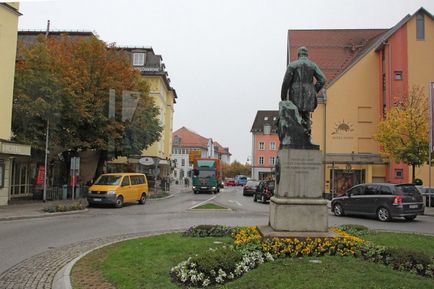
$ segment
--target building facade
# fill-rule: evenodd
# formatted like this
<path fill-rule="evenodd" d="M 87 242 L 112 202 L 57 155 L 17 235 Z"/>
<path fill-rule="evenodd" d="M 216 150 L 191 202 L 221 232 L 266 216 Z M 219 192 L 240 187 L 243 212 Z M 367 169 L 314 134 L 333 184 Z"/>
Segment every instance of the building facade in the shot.
<path fill-rule="evenodd" d="M 277 133 L 277 128 L 276 123 L 278 115 L 278 111 L 258 111 L 257 113 L 250 132 L 252 133 L 252 157 L 251 178 L 257 180 L 265 179 L 274 174 L 275 166 L 280 143 Z"/>
<path fill-rule="evenodd" d="M 161 55 L 157 55 L 151 47 L 123 47 L 122 49 L 129 52 L 132 66 L 139 71 L 148 84 L 150 89 L 150 95 L 159 110 L 159 118 L 160 124 L 163 128 L 160 140 L 154 143 L 148 148 L 142 152 L 141 156 L 128 158 L 128 163 L 139 165 L 140 158 L 153 159 L 153 164 L 141 165 L 149 174 L 165 178 L 172 172 L 172 138 L 173 124 L 174 106 L 176 102 L 177 96 L 175 89 L 171 86 L 169 77 L 167 72 Z M 116 161 L 122 162 L 126 160 L 121 159 Z"/>
<path fill-rule="evenodd" d="M 193 162 L 194 158 L 215 158 L 220 159 L 222 164 L 230 164 L 230 155 L 229 148 L 223 146 L 217 142 L 212 140 L 212 138 L 207 138 L 200 135 L 185 127 L 182 127 L 174 132 L 173 133 L 173 139 L 172 160 L 174 168 L 172 175 L 173 179 L 179 182 L 187 178 L 191 178 L 191 172 L 193 168 Z"/>
<path fill-rule="evenodd" d="M 412 86 L 427 87 L 429 81 L 434 81 L 434 17 L 422 7 L 412 15 L 408 15 L 390 29 L 354 29 L 332 30 L 288 30 L 288 62 L 297 59 L 297 47 L 306 46 L 309 51 L 309 58 L 316 62 L 328 79 L 326 87 L 319 100 L 319 104 L 312 116 L 313 143 L 319 144 L 324 154 L 324 191 L 340 195 L 350 186 L 365 182 L 380 182 L 403 183 L 411 181 L 412 177 L 407 165 L 382 158 L 380 145 L 374 139 L 378 124 L 396 100 L 406 95 Z M 428 184 L 428 170 L 423 167 L 416 170 L 416 175 Z"/>
<path fill-rule="evenodd" d="M 11 129 L 12 119 L 13 90 L 14 84 L 15 66 L 17 42 L 18 17 L 20 16 L 18 3 L 0 3 L 0 33 L 1 37 L 0 46 L 0 140 L 0 205 L 7 205 L 9 201 L 13 198 L 29 195 L 29 166 L 30 146 L 16 143 L 11 141 L 12 133 Z"/>

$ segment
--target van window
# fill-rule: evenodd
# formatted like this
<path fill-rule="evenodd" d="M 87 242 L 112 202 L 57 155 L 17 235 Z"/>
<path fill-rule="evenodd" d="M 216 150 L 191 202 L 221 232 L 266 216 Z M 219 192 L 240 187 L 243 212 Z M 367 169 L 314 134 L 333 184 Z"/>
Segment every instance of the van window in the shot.
<path fill-rule="evenodd" d="M 130 185 L 130 181 L 129 176 L 125 176 L 122 181 L 121 187 L 122 186 L 128 186 Z"/>
<path fill-rule="evenodd" d="M 96 180 L 95 185 L 119 185 L 122 178 L 122 176 L 118 175 L 102 175 Z"/>
<path fill-rule="evenodd" d="M 130 176 L 131 184 L 134 185 L 145 184 L 145 180 L 144 176 L 140 175 L 135 175 L 137 176 Z"/>

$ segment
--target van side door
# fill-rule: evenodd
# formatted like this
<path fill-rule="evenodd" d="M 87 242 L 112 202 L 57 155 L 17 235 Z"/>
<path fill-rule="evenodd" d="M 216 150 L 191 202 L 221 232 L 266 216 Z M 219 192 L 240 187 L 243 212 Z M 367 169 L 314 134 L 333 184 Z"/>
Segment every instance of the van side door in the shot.
<path fill-rule="evenodd" d="M 127 175 L 123 177 L 121 184 L 121 193 L 125 199 L 123 200 L 128 202 L 134 200 L 134 196 L 132 192 L 131 187 L 130 177 Z"/>

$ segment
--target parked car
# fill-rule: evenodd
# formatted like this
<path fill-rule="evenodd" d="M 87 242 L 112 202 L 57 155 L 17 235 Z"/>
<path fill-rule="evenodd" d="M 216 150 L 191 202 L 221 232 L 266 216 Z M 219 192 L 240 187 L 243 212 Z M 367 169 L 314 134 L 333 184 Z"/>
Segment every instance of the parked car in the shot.
<path fill-rule="evenodd" d="M 89 189 L 87 200 L 90 206 L 102 204 L 111 204 L 118 208 L 122 207 L 125 202 L 134 202 L 136 201 L 140 204 L 144 204 L 146 201 L 148 193 L 148 184 L 146 176 L 144 174 L 136 173 L 113 173 L 109 174 L 104 174 L 100 175 L 93 185 Z"/>
<path fill-rule="evenodd" d="M 362 215 L 375 217 L 379 220 L 384 222 L 396 217 L 403 217 L 409 221 L 413 220 L 420 214 L 424 214 L 424 208 L 423 197 L 416 187 L 412 184 L 400 184 L 378 183 L 364 184 L 357 185 L 349 189 L 346 194 L 332 199 L 331 204 L 331 210 L 336 216 L 351 215 Z"/>
<path fill-rule="evenodd" d="M 275 181 L 273 180 L 262 180 L 264 181 L 260 181 L 257 187 L 253 197 L 254 202 L 257 202 L 259 199 L 262 203 L 266 203 L 274 194 L 275 185 Z"/>
<path fill-rule="evenodd" d="M 235 185 L 235 180 L 231 178 L 226 178 L 224 184 L 226 186 L 235 186 L 236 184 Z"/>
<path fill-rule="evenodd" d="M 252 196 L 256 191 L 257 186 L 259 185 L 259 181 L 251 180 L 249 180 L 243 188 L 243 196 Z"/>
<path fill-rule="evenodd" d="M 425 205 L 426 207 L 430 207 L 430 196 L 431 198 L 431 207 L 434 207 L 434 188 L 428 188 L 420 186 L 417 186 L 417 188 L 424 198 L 425 200 Z"/>
<path fill-rule="evenodd" d="M 243 175 L 238 175 L 234 177 L 235 181 L 235 184 L 238 186 L 244 186 L 247 182 L 247 177 Z"/>

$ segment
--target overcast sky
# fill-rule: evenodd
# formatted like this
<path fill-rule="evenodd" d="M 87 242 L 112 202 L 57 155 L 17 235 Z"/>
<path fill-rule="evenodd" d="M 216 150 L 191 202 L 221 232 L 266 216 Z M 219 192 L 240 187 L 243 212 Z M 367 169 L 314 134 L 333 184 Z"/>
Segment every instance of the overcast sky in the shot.
<path fill-rule="evenodd" d="M 110 43 L 114 42 L 119 46 L 152 46 L 156 54 L 161 54 L 173 86 L 178 96 L 174 117 L 174 130 L 184 126 L 229 148 L 232 155 L 231 161 L 237 160 L 243 163 L 251 156 L 252 146 L 251 128 L 257 110 L 277 110 L 282 82 L 286 66 L 287 29 L 341 29 L 364 28 L 391 28 L 408 14 L 412 14 L 422 6 L 434 15 L 434 0 L 428 0 L 272 0 L 117 0 L 71 0 L 33 1 L 21 1 L 19 30 L 44 30 L 49 19 L 51 23 L 51 30 L 93 31 L 104 41 Z"/>

